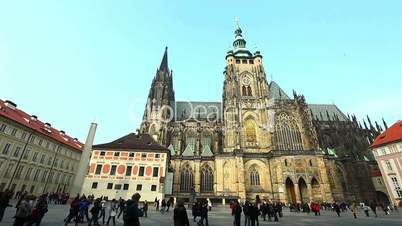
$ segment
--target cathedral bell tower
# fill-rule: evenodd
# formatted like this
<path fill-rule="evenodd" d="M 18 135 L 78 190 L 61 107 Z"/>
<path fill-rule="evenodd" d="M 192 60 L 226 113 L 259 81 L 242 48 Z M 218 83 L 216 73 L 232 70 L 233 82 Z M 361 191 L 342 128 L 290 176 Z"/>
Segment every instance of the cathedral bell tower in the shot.
<path fill-rule="evenodd" d="M 229 152 L 240 149 L 244 151 L 254 152 L 260 152 L 267 149 L 270 145 L 271 141 L 267 126 L 268 124 L 268 114 L 266 110 L 269 96 L 269 87 L 266 78 L 266 76 L 262 62 L 262 56 L 259 51 L 251 52 L 246 48 L 246 41 L 243 37 L 239 24 L 236 24 L 235 37 L 232 48 L 228 50 L 226 57 L 226 65 L 224 73 L 223 101 L 224 117 L 224 151 Z"/>
<path fill-rule="evenodd" d="M 166 48 L 160 65 L 157 70 L 150 89 L 144 114 L 143 119 L 140 130 L 141 133 L 147 133 L 151 135 L 157 142 L 161 144 L 165 144 L 167 139 L 167 124 L 172 120 L 174 113 L 174 108 L 175 98 L 174 94 L 173 85 L 172 71 L 169 71 L 168 64 L 168 57 L 167 46 Z"/>

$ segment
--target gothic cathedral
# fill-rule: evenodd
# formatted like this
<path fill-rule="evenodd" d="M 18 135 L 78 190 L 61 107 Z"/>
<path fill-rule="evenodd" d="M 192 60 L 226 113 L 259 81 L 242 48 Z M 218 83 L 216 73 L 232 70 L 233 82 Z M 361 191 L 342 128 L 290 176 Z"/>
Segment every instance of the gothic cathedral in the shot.
<path fill-rule="evenodd" d="M 303 95 L 297 95 L 294 91 L 292 99 L 274 81 L 268 81 L 263 64 L 263 57 L 259 51 L 251 52 L 247 49 L 241 28 L 237 24 L 233 46 L 226 54 L 226 66 L 223 74 L 224 78 L 222 102 L 175 101 L 172 73 L 168 67 L 168 58 L 166 49 L 160 66 L 152 83 L 140 131 L 151 135 L 161 144 L 167 147 L 171 153 L 171 162 L 170 169 L 173 173 L 173 188 L 172 196 L 184 198 L 188 200 L 192 197 L 205 198 L 216 201 L 235 199 L 245 199 L 254 200 L 256 196 L 285 203 L 308 202 L 328 202 L 350 200 L 361 200 L 367 197 L 357 197 L 359 185 L 371 188 L 369 183 L 356 185 L 359 181 L 345 170 L 347 163 L 363 162 L 370 157 L 361 152 L 367 144 L 367 136 L 374 134 L 360 126 L 355 119 L 342 113 L 335 105 L 317 104 L 307 104 Z M 344 145 L 345 139 L 332 142 L 332 134 L 338 134 L 340 129 L 354 132 L 350 134 L 364 144 L 358 149 Z M 363 164 L 365 169 L 369 172 L 369 164 Z"/>

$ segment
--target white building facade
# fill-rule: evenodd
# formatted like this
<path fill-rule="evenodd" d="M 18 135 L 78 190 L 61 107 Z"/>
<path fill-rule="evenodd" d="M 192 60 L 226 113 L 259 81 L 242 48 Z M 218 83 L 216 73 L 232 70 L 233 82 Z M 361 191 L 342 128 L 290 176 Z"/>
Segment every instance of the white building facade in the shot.
<path fill-rule="evenodd" d="M 382 176 L 392 203 L 393 205 L 402 206 L 402 139 L 402 121 L 399 121 L 393 125 L 377 137 L 371 148 L 380 168 Z"/>
<path fill-rule="evenodd" d="M 92 194 L 96 197 L 106 196 L 109 200 L 122 198 L 128 200 L 135 193 L 140 193 L 141 197 L 141 201 L 154 201 L 155 198 L 160 199 L 164 198 L 165 188 L 165 180 L 167 173 L 169 158 L 169 151 L 155 142 L 152 137 L 146 134 L 136 134 L 132 133 L 110 143 L 94 145 L 89 165 L 89 169 L 83 185 L 82 193 L 86 195 Z"/>

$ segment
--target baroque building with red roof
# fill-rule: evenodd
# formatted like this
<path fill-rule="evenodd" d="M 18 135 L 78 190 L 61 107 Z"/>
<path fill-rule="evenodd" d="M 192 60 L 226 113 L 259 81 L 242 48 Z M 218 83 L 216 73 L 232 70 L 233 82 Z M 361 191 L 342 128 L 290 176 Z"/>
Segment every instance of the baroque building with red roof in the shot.
<path fill-rule="evenodd" d="M 50 123 L 46 123 L 39 120 L 37 116 L 29 114 L 17 108 L 16 104 L 10 101 L 4 101 L 0 99 L 0 191 L 7 189 L 17 192 L 27 192 L 34 195 L 37 195 L 48 192 L 64 192 L 68 193 L 72 184 L 81 155 L 82 150 L 84 145 L 77 139 L 71 137 L 61 130 L 52 127 Z"/>

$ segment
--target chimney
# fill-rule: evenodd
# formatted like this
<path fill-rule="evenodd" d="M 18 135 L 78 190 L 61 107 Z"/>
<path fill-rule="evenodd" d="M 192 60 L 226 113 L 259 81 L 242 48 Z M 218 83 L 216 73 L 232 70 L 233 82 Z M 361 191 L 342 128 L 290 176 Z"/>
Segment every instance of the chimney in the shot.
<path fill-rule="evenodd" d="M 17 104 L 16 104 L 13 102 L 9 100 L 6 100 L 5 102 L 5 106 L 6 106 L 11 109 L 14 110 L 17 108 Z"/>

